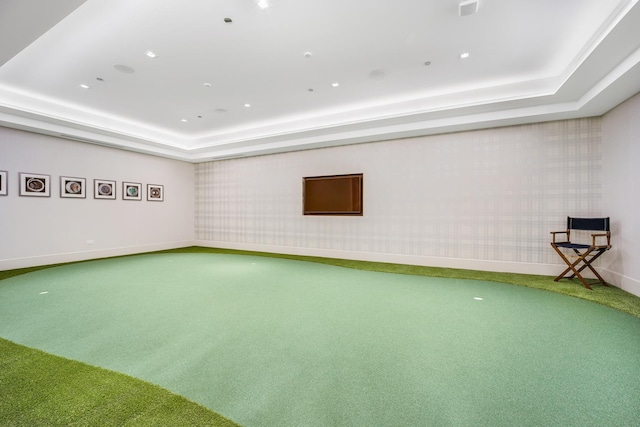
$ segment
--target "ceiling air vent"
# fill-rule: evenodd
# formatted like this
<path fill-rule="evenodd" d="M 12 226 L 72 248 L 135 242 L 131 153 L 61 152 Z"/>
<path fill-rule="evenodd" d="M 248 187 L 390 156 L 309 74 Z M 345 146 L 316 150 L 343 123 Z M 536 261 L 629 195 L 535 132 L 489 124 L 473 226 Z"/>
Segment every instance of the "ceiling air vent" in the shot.
<path fill-rule="evenodd" d="M 476 13 L 478 10 L 478 0 L 467 0 L 459 3 L 459 15 L 462 16 L 467 16 Z"/>

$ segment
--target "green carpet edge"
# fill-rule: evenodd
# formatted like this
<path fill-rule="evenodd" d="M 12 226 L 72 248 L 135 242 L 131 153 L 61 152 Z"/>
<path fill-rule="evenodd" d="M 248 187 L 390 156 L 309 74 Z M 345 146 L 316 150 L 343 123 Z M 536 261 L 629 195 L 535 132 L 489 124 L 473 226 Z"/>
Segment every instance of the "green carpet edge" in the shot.
<path fill-rule="evenodd" d="M 24 426 L 83 425 L 100 425 L 153 426 L 151 425 L 238 427 L 239 425 L 225 417 L 199 404 L 159 386 L 125 374 L 62 357 L 0 338 L 0 385 L 3 391 L 3 398 L 0 404 L 0 425 Z"/>
<path fill-rule="evenodd" d="M 196 246 L 127 255 L 123 257 L 146 255 L 160 253 L 213 253 L 258 256 L 287 259 L 319 263 L 348 268 L 370 271 L 423 276 L 488 281 L 526 287 L 553 292 L 594 302 L 640 318 L 640 297 L 614 286 L 606 286 L 599 284 L 592 284 L 593 290 L 587 290 L 578 280 L 562 280 L 556 283 L 551 276 L 459 269 L 366 261 L 265 252 L 205 247 Z M 73 263 L 74 262 L 0 271 L 0 280 L 39 270 Z M 96 261 L 96 259 L 75 262 L 75 263 Z"/>
<path fill-rule="evenodd" d="M 556 283 L 551 276 L 459 269 L 367 261 L 351 260 L 336 258 L 320 257 L 286 254 L 193 246 L 156 252 L 157 253 L 215 253 L 270 257 L 319 263 L 348 268 L 370 271 L 421 276 L 476 280 L 494 282 L 537 289 L 561 294 L 586 300 L 600 304 L 640 318 L 640 297 L 623 290 L 614 286 L 607 286 L 591 283 L 593 290 L 588 290 L 577 280 L 563 280 Z"/>

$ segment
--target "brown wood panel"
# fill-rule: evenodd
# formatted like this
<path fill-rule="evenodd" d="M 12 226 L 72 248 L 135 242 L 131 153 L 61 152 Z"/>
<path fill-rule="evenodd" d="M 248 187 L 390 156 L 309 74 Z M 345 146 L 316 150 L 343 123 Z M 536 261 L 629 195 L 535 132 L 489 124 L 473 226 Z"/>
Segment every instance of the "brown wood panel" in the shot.
<path fill-rule="evenodd" d="M 303 178 L 303 215 L 348 215 L 363 216 L 363 174 L 349 174 L 347 175 L 340 175 L 309 177 Z"/>

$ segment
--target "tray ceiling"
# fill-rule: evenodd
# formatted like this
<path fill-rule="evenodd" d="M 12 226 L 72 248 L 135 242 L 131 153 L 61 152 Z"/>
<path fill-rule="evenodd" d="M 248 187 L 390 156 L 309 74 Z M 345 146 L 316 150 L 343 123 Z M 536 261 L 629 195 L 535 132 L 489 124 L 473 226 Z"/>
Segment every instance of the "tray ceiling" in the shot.
<path fill-rule="evenodd" d="M 346 1 L 266 0 L 162 0 L 60 0 L 52 3 L 35 0 L 0 0 L 0 124 L 45 134 L 196 162 L 532 122 L 600 115 L 640 91 L 640 7 L 637 0 L 478 0 L 476 13 L 461 16 L 459 2 L 447 0 Z"/>

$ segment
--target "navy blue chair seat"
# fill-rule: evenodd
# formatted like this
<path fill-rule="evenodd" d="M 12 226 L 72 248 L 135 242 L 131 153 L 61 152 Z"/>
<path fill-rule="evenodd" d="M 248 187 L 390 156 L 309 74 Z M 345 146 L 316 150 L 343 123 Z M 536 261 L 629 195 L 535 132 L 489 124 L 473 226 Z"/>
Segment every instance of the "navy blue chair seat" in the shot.
<path fill-rule="evenodd" d="M 556 246 L 558 247 L 572 249 L 587 249 L 591 246 L 587 244 L 567 243 L 569 242 L 565 243 L 557 243 Z"/>
<path fill-rule="evenodd" d="M 581 218 L 567 217 L 567 230 L 551 232 L 552 236 L 552 240 L 551 245 L 561 258 L 567 264 L 567 268 L 553 280 L 558 281 L 563 278 L 572 279 L 577 277 L 587 289 L 592 289 L 580 273 L 587 268 L 599 279 L 599 283 L 608 286 L 604 279 L 601 277 L 591 264 L 605 252 L 611 248 L 610 239 L 610 221 L 609 217 L 603 218 Z M 571 230 L 575 230 L 598 231 L 591 234 L 591 244 L 571 242 Z M 575 261 L 570 261 L 571 255 L 567 256 L 561 249 L 571 249 L 575 254 Z M 565 235 L 567 240 L 561 241 L 557 241 L 559 235 Z"/>

